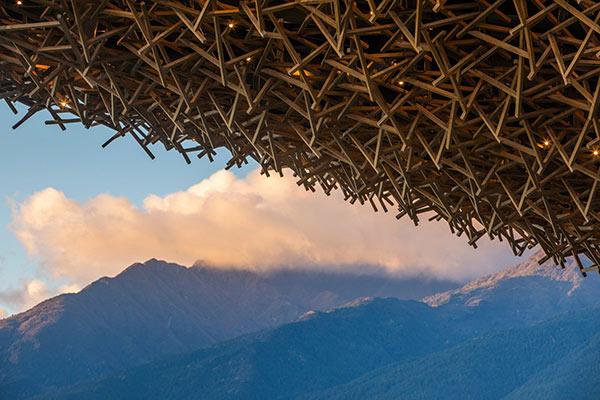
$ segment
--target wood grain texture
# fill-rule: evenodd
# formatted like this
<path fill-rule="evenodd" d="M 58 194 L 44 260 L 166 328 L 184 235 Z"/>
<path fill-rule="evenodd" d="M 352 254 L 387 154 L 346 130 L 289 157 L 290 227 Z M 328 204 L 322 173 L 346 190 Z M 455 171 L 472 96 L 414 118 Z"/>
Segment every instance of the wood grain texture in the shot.
<path fill-rule="evenodd" d="M 152 143 L 179 151 L 188 163 L 191 156 L 212 158 L 220 146 L 232 152 L 228 167 L 244 164 L 249 157 L 259 162 L 265 174 L 290 170 L 307 189 L 340 190 L 349 201 L 369 204 L 376 210 L 398 210 L 397 217 L 444 219 L 455 234 L 465 235 L 472 246 L 484 235 L 506 241 L 517 255 L 537 244 L 559 265 L 569 256 L 587 256 L 592 266 L 579 263 L 582 273 L 597 270 L 600 263 L 600 130 L 598 120 L 600 61 L 600 3 L 593 1 L 542 0 L 452 1 L 448 0 L 318 1 L 147 1 L 26 0 L 0 4 L 0 96 L 13 110 L 15 101 L 30 107 L 17 126 L 42 109 L 49 111 L 53 119 L 47 122 L 63 128 L 69 123 L 107 126 L 116 132 L 109 141 L 131 135 L 151 158 Z"/>

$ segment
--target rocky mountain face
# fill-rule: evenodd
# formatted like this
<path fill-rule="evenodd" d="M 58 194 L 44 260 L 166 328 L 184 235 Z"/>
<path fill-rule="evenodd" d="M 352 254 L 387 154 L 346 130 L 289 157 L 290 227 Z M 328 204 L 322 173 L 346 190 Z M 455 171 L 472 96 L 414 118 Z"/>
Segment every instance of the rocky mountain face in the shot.
<path fill-rule="evenodd" d="M 212 345 L 237 336 L 290 322 L 311 310 L 328 310 L 360 296 L 390 296 L 402 298 L 417 298 L 454 287 L 451 282 L 422 279 L 397 279 L 383 276 L 317 272 L 304 270 L 282 271 L 264 275 L 242 270 L 221 270 L 199 265 L 190 268 L 150 259 L 147 263 L 132 265 L 114 278 L 102 278 L 76 294 L 61 295 L 48 300 L 25 312 L 0 321 L 0 399 L 28 398 L 53 387 L 60 387 L 130 368 L 166 355 L 187 352 Z"/>
<path fill-rule="evenodd" d="M 550 281 L 561 282 L 565 283 L 564 287 L 569 289 L 567 294 L 570 295 L 580 287 L 583 278 L 575 262 L 571 260 L 564 269 L 557 267 L 549 260 L 542 264 L 538 263 L 544 256 L 543 252 L 539 251 L 529 258 L 519 264 L 494 274 L 489 275 L 479 279 L 474 280 L 459 288 L 425 297 L 424 302 L 434 307 L 439 306 L 458 299 L 463 300 L 466 305 L 476 305 L 485 297 L 486 293 L 491 293 L 501 284 L 514 278 L 524 278 L 528 277 L 543 278 Z"/>
<path fill-rule="evenodd" d="M 473 281 L 460 288 L 425 297 L 424 302 L 452 315 L 456 322 L 474 329 L 506 329 L 544 321 L 564 313 L 573 312 L 591 307 L 600 306 L 600 276 L 591 273 L 587 278 L 583 278 L 574 262 L 570 262 L 565 270 L 550 263 L 538 264 L 541 254 L 537 253 L 524 262 L 500 272 Z"/>
<path fill-rule="evenodd" d="M 206 349 L 154 362 L 102 379 L 46 393 L 45 399 L 65 400 L 78 399 L 195 399 L 201 394 L 203 399 L 398 399 L 427 399 L 431 398 L 470 399 L 528 398 L 533 399 L 600 399 L 600 280 L 596 275 L 580 280 L 570 268 L 550 272 L 537 268 L 535 255 L 532 260 L 501 273 L 472 282 L 462 288 L 427 298 L 427 302 L 363 298 L 332 311 L 307 313 L 297 321 L 228 341 Z"/>

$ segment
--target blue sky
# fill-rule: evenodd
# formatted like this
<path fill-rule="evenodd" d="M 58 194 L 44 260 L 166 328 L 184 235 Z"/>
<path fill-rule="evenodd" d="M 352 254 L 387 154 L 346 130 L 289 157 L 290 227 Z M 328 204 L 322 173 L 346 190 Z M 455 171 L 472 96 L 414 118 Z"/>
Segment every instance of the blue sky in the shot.
<path fill-rule="evenodd" d="M 14 115 L 4 102 L 0 103 L 0 199 L 0 290 L 12 289 L 38 274 L 36 262 L 30 259 L 10 228 L 11 215 L 10 200 L 22 201 L 35 192 L 48 187 L 54 187 L 64 192 L 71 199 L 84 201 L 100 193 L 126 197 L 136 206 L 150 193 L 161 195 L 184 189 L 224 167 L 227 157 L 221 152 L 214 163 L 196 158 L 188 166 L 180 155 L 173 151 L 166 152 L 161 145 L 152 146 L 152 151 L 157 157 L 153 161 L 142 151 L 134 140 L 128 137 L 114 141 L 105 150 L 100 147 L 112 133 L 104 127 L 97 127 L 87 130 L 79 124 L 69 124 L 65 132 L 55 125 L 45 125 L 46 113 L 40 112 L 14 131 L 11 127 L 24 115 L 25 107 L 19 107 L 19 114 Z M 234 168 L 236 174 L 245 174 L 250 168 L 240 170 Z"/>

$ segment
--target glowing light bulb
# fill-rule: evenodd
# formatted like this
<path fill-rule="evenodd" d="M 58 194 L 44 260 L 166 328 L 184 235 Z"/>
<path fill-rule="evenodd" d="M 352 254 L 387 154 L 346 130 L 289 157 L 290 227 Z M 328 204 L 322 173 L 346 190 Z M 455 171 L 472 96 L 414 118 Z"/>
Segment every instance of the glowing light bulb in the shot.
<path fill-rule="evenodd" d="M 229 28 L 234 28 L 234 23 L 232 22 L 231 21 L 228 25 Z"/>
<path fill-rule="evenodd" d="M 249 62 L 253 59 L 251 57 L 247 57 L 246 60 L 248 62 Z"/>
<path fill-rule="evenodd" d="M 400 81 L 397 83 L 401 86 L 405 85 L 404 84 L 404 81 Z"/>
<path fill-rule="evenodd" d="M 21 5 L 24 3 L 20 0 L 17 0 L 16 3 L 16 4 L 20 6 Z"/>
<path fill-rule="evenodd" d="M 596 149 L 597 150 L 593 150 L 592 154 L 595 156 L 599 156 L 600 155 L 600 151 Z"/>
<path fill-rule="evenodd" d="M 547 147 L 547 146 L 551 145 L 550 144 L 549 140 L 544 140 L 543 145 Z"/>

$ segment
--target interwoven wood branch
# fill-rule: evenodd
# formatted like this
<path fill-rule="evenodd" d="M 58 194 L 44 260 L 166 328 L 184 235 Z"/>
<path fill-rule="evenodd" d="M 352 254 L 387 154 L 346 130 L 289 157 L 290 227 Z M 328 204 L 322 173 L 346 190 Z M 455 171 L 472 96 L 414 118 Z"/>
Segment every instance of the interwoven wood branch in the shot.
<path fill-rule="evenodd" d="M 541 0 L 476 0 L 260 1 L 226 2 L 207 0 L 137 2 L 132 0 L 8 0 L 0 4 L 0 96 L 14 109 L 14 101 L 30 106 L 19 125 L 41 109 L 49 111 L 54 123 L 63 129 L 69 123 L 106 126 L 116 131 L 110 141 L 130 134 L 152 158 L 150 145 L 159 142 L 180 152 L 188 163 L 191 155 L 212 158 L 216 148 L 225 147 L 233 154 L 228 166 L 241 165 L 249 156 L 259 162 L 265 173 L 290 168 L 308 190 L 320 186 L 327 193 L 339 187 L 350 202 L 370 203 L 374 209 L 397 209 L 416 223 L 421 213 L 446 220 L 453 232 L 465 235 L 472 246 L 484 234 L 507 241 L 517 255 L 537 243 L 559 264 L 568 256 L 586 255 L 592 266 L 579 265 L 584 274 L 600 265 L 600 156 L 600 135 L 597 109 L 600 90 L 600 3 L 595 1 Z"/>

